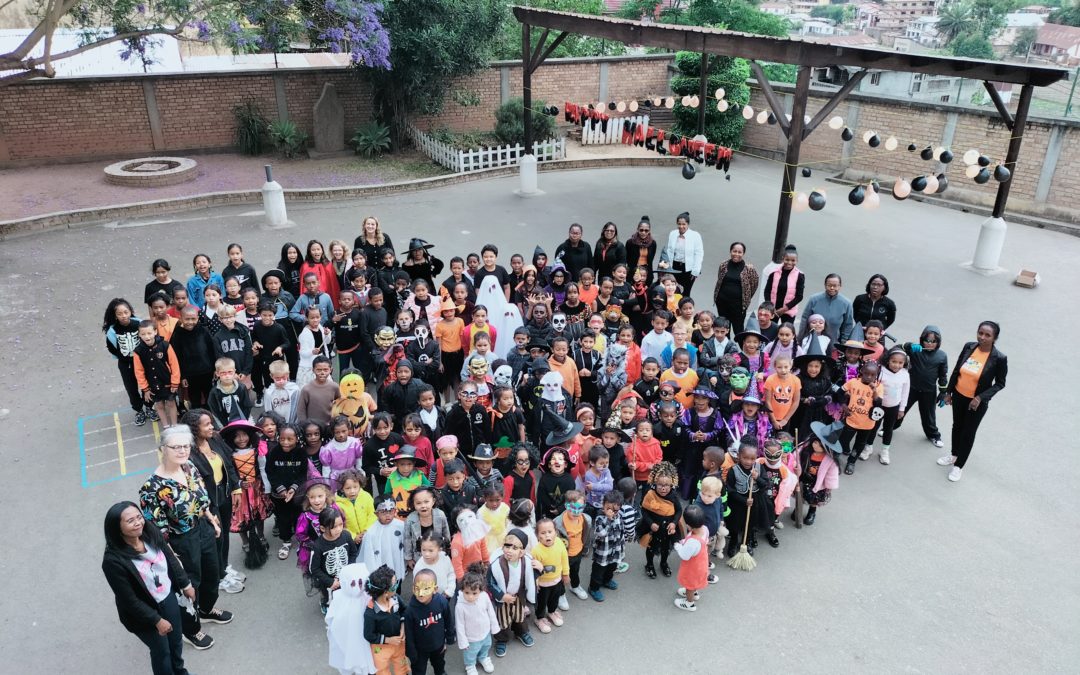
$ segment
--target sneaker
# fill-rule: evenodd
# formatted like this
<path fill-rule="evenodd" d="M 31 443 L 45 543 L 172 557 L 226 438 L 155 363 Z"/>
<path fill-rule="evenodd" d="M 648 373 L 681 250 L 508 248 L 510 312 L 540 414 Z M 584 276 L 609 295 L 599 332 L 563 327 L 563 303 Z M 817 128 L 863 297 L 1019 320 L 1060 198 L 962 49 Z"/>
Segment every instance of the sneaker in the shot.
<path fill-rule="evenodd" d="M 713 561 L 709 561 L 708 568 L 710 570 L 714 570 L 716 567 L 716 563 Z"/>
<path fill-rule="evenodd" d="M 657 577 L 655 567 L 651 564 L 646 564 L 645 569 L 646 576 L 651 579 L 656 579 Z"/>
<path fill-rule="evenodd" d="M 142 426 L 146 424 L 147 420 L 147 414 L 141 410 L 136 413 L 134 422 L 135 426 Z M 212 645 L 212 639 L 211 642 Z"/>
<path fill-rule="evenodd" d="M 208 612 L 199 612 L 200 621 L 221 624 L 229 624 L 233 619 L 233 613 L 216 607 Z"/>
<path fill-rule="evenodd" d="M 620 574 L 624 573 L 628 571 L 630 567 L 629 563 L 624 561 L 619 563 L 616 568 L 616 573 Z"/>
<path fill-rule="evenodd" d="M 865 461 L 869 459 L 872 455 L 874 451 L 874 448 L 872 444 L 868 444 L 864 449 L 859 456 L 859 460 Z"/>
<path fill-rule="evenodd" d="M 247 576 L 242 572 L 237 570 L 230 564 L 226 566 L 226 577 L 231 577 L 236 579 L 242 583 L 246 582 Z M 247 550 L 245 547 L 245 551 Z"/>
<path fill-rule="evenodd" d="M 541 633 L 547 634 L 552 632 L 552 627 L 547 618 L 540 618 L 536 620 L 536 624 Z"/>
<path fill-rule="evenodd" d="M 234 578 L 226 577 L 219 582 L 219 590 L 231 594 L 235 594 L 243 592 L 244 586 L 240 581 Z"/>
<path fill-rule="evenodd" d="M 889 446 L 883 446 L 879 453 L 879 462 L 884 465 L 890 465 Z"/>
<path fill-rule="evenodd" d="M 685 598 L 677 598 L 674 602 L 675 606 L 680 609 L 691 612 L 695 612 L 697 608 L 695 603 L 688 602 Z"/>
<path fill-rule="evenodd" d="M 479 675 L 475 665 L 465 665 L 465 675 Z"/>
<path fill-rule="evenodd" d="M 278 554 L 278 558 L 281 560 L 285 560 L 289 557 L 291 549 L 291 542 L 284 542 L 279 549 Z"/>
<path fill-rule="evenodd" d="M 687 597 L 686 596 L 687 592 L 685 587 L 678 587 L 676 592 L 678 597 L 683 598 Z"/>
<path fill-rule="evenodd" d="M 320 610 L 321 614 L 325 616 L 327 614 L 328 610 L 328 605 L 321 603 L 320 604 Z"/>
<path fill-rule="evenodd" d="M 561 615 L 560 611 L 557 610 L 550 613 L 549 616 L 550 623 L 556 627 L 560 627 L 564 624 L 564 620 Z"/>
<path fill-rule="evenodd" d="M 535 645 L 535 641 L 531 633 L 527 632 L 522 635 L 517 636 L 518 641 L 526 647 L 531 647 Z"/>
<path fill-rule="evenodd" d="M 263 400 L 261 396 L 257 396 L 255 400 L 254 406 L 257 407 L 262 407 L 263 404 Z"/>
<path fill-rule="evenodd" d="M 944 443 L 942 439 L 940 438 L 935 438 L 937 439 L 932 439 L 931 441 L 934 446 L 939 448 L 944 447 Z"/>
<path fill-rule="evenodd" d="M 878 429 L 877 436 L 881 437 L 884 435 L 884 431 L 883 427 L 882 427 Z"/>
<path fill-rule="evenodd" d="M 156 411 L 153 407 L 146 407 L 146 417 L 150 420 L 154 422 L 161 421 Z"/>
<path fill-rule="evenodd" d="M 613 580 L 611 580 L 604 583 L 603 587 L 610 590 L 618 590 L 619 584 Z"/>
<path fill-rule="evenodd" d="M 604 596 L 602 592 L 598 589 L 596 590 L 592 590 L 588 592 L 589 596 L 596 602 L 604 602 Z"/>
<path fill-rule="evenodd" d="M 183 635 L 183 639 L 196 650 L 205 650 L 211 648 L 214 644 L 214 639 L 201 631 L 192 636 Z"/>
<path fill-rule="evenodd" d="M 715 584 L 719 582 L 719 577 L 714 574 L 710 574 L 707 576 L 707 580 L 708 584 Z"/>
<path fill-rule="evenodd" d="M 854 472 L 854 465 L 855 467 L 854 459 L 850 459 L 846 464 L 843 473 L 846 475 L 852 475 Z"/>
<path fill-rule="evenodd" d="M 560 596 L 558 602 L 558 609 L 562 611 L 569 611 L 569 604 L 567 596 L 565 595 Z"/>
<path fill-rule="evenodd" d="M 495 669 L 494 664 L 489 656 L 483 658 L 479 660 L 480 665 L 485 673 L 493 673 Z"/>
<path fill-rule="evenodd" d="M 778 529 L 783 529 L 784 527 L 783 522 L 778 518 L 774 524 L 774 527 Z"/>
<path fill-rule="evenodd" d="M 495 655 L 498 657 L 505 657 L 508 649 L 508 643 L 504 641 L 496 641 L 494 647 Z"/>
<path fill-rule="evenodd" d="M 954 464 L 956 460 L 956 457 L 952 455 L 941 456 L 937 461 L 937 464 L 941 466 L 950 466 Z"/>
<path fill-rule="evenodd" d="M 578 586 L 570 589 L 573 594 L 580 599 L 584 600 L 588 598 L 588 594 L 584 588 Z"/>
<path fill-rule="evenodd" d="M 956 482 L 960 480 L 962 476 L 962 469 L 954 465 L 948 476 L 948 480 L 952 482 Z"/>

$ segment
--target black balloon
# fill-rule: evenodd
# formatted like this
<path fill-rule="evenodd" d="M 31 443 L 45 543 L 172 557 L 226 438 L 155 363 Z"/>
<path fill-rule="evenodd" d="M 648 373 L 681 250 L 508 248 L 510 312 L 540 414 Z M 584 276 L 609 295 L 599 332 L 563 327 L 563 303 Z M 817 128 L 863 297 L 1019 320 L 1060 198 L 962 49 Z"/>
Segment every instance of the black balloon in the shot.
<path fill-rule="evenodd" d="M 687 180 L 690 180 L 694 178 L 696 174 L 696 168 L 688 162 L 683 165 L 681 172 L 682 172 L 682 177 Z"/>
<path fill-rule="evenodd" d="M 850 141 L 853 137 L 853 133 L 850 128 L 845 127 L 842 132 L 841 136 L 844 141 Z"/>
<path fill-rule="evenodd" d="M 873 148 L 880 146 L 881 142 L 880 138 L 877 134 L 873 134 L 868 141 L 868 145 Z"/>
<path fill-rule="evenodd" d="M 974 182 L 981 184 L 986 184 L 990 180 L 991 174 L 989 170 L 984 167 L 979 172 L 974 179 Z"/>
<path fill-rule="evenodd" d="M 929 160 L 933 159 L 933 148 L 930 146 L 925 147 L 920 154 L 920 155 L 923 160 Z"/>
<path fill-rule="evenodd" d="M 872 188 L 873 187 L 874 191 L 878 193 L 879 195 L 881 192 L 881 188 L 880 183 L 876 180 L 872 180 L 871 183 Z"/>
<path fill-rule="evenodd" d="M 1006 182 L 1010 180 L 1011 176 L 1011 171 L 1003 165 L 998 165 L 995 169 L 993 173 L 993 177 L 999 182 Z"/>
<path fill-rule="evenodd" d="M 616 102 L 613 101 L 608 103 L 608 109 L 612 111 L 616 110 L 617 106 Z"/>
<path fill-rule="evenodd" d="M 927 180 L 925 176 L 918 176 L 911 181 L 911 185 L 913 190 L 919 192 L 923 191 L 927 185 Z"/>
<path fill-rule="evenodd" d="M 991 159 L 984 155 L 980 155 L 977 162 L 979 166 L 986 167 L 991 163 Z"/>
<path fill-rule="evenodd" d="M 646 108 L 652 108 L 653 105 L 652 100 L 648 100 L 641 101 L 641 105 Z"/>
<path fill-rule="evenodd" d="M 768 124 L 773 125 L 777 124 L 777 119 L 775 115 L 771 112 L 768 113 L 767 122 Z"/>
<path fill-rule="evenodd" d="M 937 175 L 938 184 L 938 188 L 936 193 L 941 193 L 945 191 L 949 186 L 949 182 L 947 176 L 943 173 Z"/>
<path fill-rule="evenodd" d="M 954 158 L 954 154 L 949 150 L 944 150 L 939 158 L 940 162 L 944 164 L 948 164 L 952 162 Z"/>
<path fill-rule="evenodd" d="M 909 152 L 914 152 L 918 149 L 915 143 L 910 143 L 907 148 Z"/>
<path fill-rule="evenodd" d="M 863 203 L 865 196 L 865 188 L 861 185 L 857 185 L 848 193 L 848 200 L 850 204 L 857 206 Z"/>
<path fill-rule="evenodd" d="M 825 206 L 826 202 L 826 196 L 816 191 L 814 191 L 809 194 L 808 200 L 809 206 L 811 210 L 818 211 L 822 210 Z"/>
<path fill-rule="evenodd" d="M 805 177 L 811 177 L 812 173 L 811 169 L 809 168 L 804 167 L 802 170 L 802 176 Z"/>

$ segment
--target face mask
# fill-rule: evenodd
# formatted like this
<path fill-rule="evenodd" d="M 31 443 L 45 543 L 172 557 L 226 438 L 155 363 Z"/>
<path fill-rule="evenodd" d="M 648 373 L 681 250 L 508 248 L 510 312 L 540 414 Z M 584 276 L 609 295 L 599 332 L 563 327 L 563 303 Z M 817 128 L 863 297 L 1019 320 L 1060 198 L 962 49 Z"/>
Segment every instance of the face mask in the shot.
<path fill-rule="evenodd" d="M 733 369 L 729 380 L 733 388 L 740 389 L 745 389 L 749 384 L 750 380 L 748 371 L 742 368 Z"/>
<path fill-rule="evenodd" d="M 584 511 L 585 507 L 584 504 L 578 503 L 570 503 L 566 505 L 566 509 L 573 515 L 581 515 Z"/>
<path fill-rule="evenodd" d="M 510 386 L 513 371 L 511 366 L 507 365 L 502 365 L 496 369 L 493 375 L 493 381 L 498 386 Z"/>
<path fill-rule="evenodd" d="M 397 323 L 399 330 L 403 332 L 407 332 L 411 329 L 413 321 L 407 315 L 398 319 Z"/>
<path fill-rule="evenodd" d="M 388 327 L 382 327 L 375 333 L 374 340 L 379 347 L 385 349 L 390 347 L 394 343 L 395 339 L 394 333 L 392 329 Z"/>
<path fill-rule="evenodd" d="M 567 324 L 567 318 L 562 314 L 554 314 L 551 321 L 553 328 L 557 331 L 562 331 L 566 328 Z"/>
<path fill-rule="evenodd" d="M 486 375 L 488 368 L 487 360 L 481 358 L 479 359 L 473 358 L 469 363 L 469 372 L 474 376 L 481 377 Z"/>
<path fill-rule="evenodd" d="M 414 584 L 413 590 L 414 596 L 422 599 L 432 596 L 435 592 L 437 588 L 437 584 L 434 582 L 426 580 L 422 580 Z"/>
<path fill-rule="evenodd" d="M 421 325 L 416 327 L 415 332 L 416 337 L 421 341 L 425 341 L 429 338 L 430 334 L 429 328 Z"/>

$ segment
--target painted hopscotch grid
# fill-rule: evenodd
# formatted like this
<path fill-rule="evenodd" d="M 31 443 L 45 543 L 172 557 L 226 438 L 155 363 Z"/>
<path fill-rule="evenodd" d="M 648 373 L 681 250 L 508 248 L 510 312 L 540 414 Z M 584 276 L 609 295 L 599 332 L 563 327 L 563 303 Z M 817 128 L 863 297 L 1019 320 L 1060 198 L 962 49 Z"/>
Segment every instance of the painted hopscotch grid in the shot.
<path fill-rule="evenodd" d="M 81 468 L 81 483 L 83 488 L 93 487 L 132 476 L 143 476 L 157 467 L 161 428 L 159 423 L 151 421 L 146 425 L 137 428 L 131 420 L 122 421 L 120 412 L 115 411 L 80 417 L 77 422 Z M 124 416 L 130 416 L 130 411 L 126 411 Z"/>

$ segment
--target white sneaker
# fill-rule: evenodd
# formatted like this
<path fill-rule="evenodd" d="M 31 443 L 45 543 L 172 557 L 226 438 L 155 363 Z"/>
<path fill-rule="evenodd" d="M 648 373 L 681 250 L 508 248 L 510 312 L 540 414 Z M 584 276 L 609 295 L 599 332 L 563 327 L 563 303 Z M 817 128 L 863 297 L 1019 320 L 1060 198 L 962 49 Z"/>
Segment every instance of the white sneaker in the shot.
<path fill-rule="evenodd" d="M 569 603 L 566 594 L 560 596 L 558 602 L 558 606 L 559 610 L 564 611 L 569 611 Z"/>
<path fill-rule="evenodd" d="M 939 448 L 944 447 L 944 443 L 942 439 L 938 438 L 939 439 L 934 439 L 931 441 L 934 446 Z"/>
<path fill-rule="evenodd" d="M 683 598 L 679 598 L 674 601 L 675 606 L 678 608 L 686 611 L 695 612 L 697 608 L 695 603 L 691 603 Z"/>
<path fill-rule="evenodd" d="M 481 666 L 485 673 L 493 673 L 495 669 L 494 664 L 489 655 L 487 657 L 480 659 L 479 662 Z"/>
<path fill-rule="evenodd" d="M 466 675 L 479 675 L 475 665 L 465 665 L 465 671 Z"/>
<path fill-rule="evenodd" d="M 241 593 L 244 589 L 244 585 L 239 581 L 233 578 L 226 577 L 219 582 L 219 590 L 231 594 Z"/>
<path fill-rule="evenodd" d="M 884 465 L 888 465 L 890 462 L 889 450 L 889 446 L 883 446 L 879 452 L 879 462 Z"/>
<path fill-rule="evenodd" d="M 954 465 L 948 476 L 948 480 L 952 482 L 956 482 L 960 480 L 962 476 L 962 469 Z"/>
<path fill-rule="evenodd" d="M 883 427 L 878 429 L 877 436 L 881 437 L 884 435 L 884 431 Z"/>
<path fill-rule="evenodd" d="M 949 466 L 954 464 L 956 460 L 956 457 L 952 455 L 941 456 L 937 461 L 937 464 L 941 466 Z"/>
<path fill-rule="evenodd" d="M 247 577 L 243 572 L 236 570 L 231 564 L 226 566 L 226 578 L 233 578 L 237 580 L 242 583 L 246 582 Z"/>
<path fill-rule="evenodd" d="M 864 461 L 869 459 L 872 455 L 874 451 L 874 448 L 872 444 L 867 444 L 859 457 L 859 459 Z"/>
<path fill-rule="evenodd" d="M 585 589 L 579 586 L 570 589 L 572 593 L 580 599 L 585 601 L 589 597 Z"/>
<path fill-rule="evenodd" d="M 685 598 L 687 592 L 685 587 L 679 587 L 677 590 L 677 595 L 681 598 Z"/>

